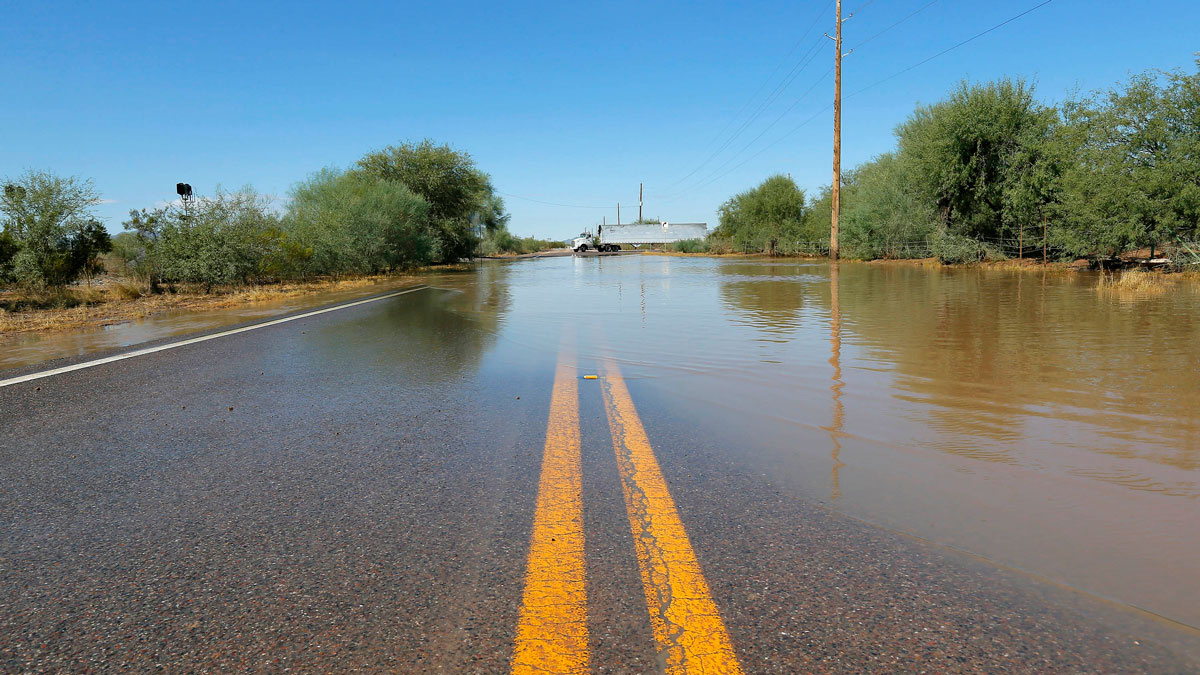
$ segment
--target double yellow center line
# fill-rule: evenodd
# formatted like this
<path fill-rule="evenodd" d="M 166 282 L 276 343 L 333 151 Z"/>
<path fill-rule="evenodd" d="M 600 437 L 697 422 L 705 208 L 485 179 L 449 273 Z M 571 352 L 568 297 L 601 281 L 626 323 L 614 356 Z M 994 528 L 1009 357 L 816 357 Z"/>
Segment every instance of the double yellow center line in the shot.
<path fill-rule="evenodd" d="M 606 410 L 660 665 L 666 673 L 741 673 L 732 644 L 707 585 L 645 431 L 616 362 L 604 360 L 602 384 Z M 578 379 L 574 372 L 574 354 L 562 353 L 556 373 L 524 593 L 512 666 L 512 673 L 584 673 L 589 671 L 578 399 Z"/>
<path fill-rule="evenodd" d="M 582 514 L 582 480 L 577 382 L 572 356 L 564 352 L 558 364 L 553 391 L 521 612 L 518 624 L 512 667 L 513 673 L 588 673 L 588 641 L 584 541 Z"/>

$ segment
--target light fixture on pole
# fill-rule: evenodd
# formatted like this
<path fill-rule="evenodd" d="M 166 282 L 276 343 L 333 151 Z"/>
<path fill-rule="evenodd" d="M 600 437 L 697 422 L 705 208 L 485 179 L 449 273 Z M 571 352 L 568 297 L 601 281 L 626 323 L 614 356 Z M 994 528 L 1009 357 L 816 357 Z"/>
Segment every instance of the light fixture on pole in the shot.
<path fill-rule="evenodd" d="M 185 217 L 190 217 L 191 213 L 191 208 L 193 201 L 193 194 L 192 185 L 185 183 L 177 183 L 176 187 L 177 193 L 180 197 L 183 205 Z"/>

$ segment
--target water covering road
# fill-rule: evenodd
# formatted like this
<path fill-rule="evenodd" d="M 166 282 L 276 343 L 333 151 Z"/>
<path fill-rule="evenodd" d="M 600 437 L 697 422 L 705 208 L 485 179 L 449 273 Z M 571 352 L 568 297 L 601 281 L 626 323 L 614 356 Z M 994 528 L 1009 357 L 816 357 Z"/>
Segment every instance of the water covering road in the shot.
<path fill-rule="evenodd" d="M 1150 299 L 1102 295 L 1089 276 L 788 261 L 624 256 L 498 262 L 426 279 L 431 288 L 320 315 L 0 388 L 0 514 L 0 667 L 9 670 L 363 669 L 408 672 L 682 672 L 1146 670 L 1189 673 L 1200 668 L 1200 539 L 1196 535 L 1200 464 L 1200 296 L 1190 290 Z M 23 342 L 22 355 L 55 352 L 54 338 Z"/>

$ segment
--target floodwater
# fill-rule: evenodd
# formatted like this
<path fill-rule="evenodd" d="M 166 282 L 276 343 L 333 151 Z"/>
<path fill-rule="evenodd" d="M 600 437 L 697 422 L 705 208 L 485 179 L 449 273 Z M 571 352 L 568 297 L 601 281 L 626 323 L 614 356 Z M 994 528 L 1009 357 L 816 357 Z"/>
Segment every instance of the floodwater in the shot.
<path fill-rule="evenodd" d="M 31 365 L 50 360 L 108 351 L 156 340 L 178 337 L 244 323 L 265 320 L 284 314 L 309 309 L 414 285 L 414 279 L 391 279 L 352 288 L 266 300 L 233 307 L 203 311 L 173 310 L 135 321 L 63 332 L 44 332 L 0 333 L 0 370 Z"/>
<path fill-rule="evenodd" d="M 1145 611 L 1194 630 L 1200 626 L 1200 294 L 1188 285 L 1156 298 L 1104 294 L 1092 275 L 866 264 L 634 255 L 614 257 L 572 257 L 485 263 L 466 271 L 426 279 L 478 333 L 488 336 L 456 354 L 454 368 L 512 368 L 535 362 L 551 369 L 565 339 L 584 357 L 606 354 L 618 360 L 654 440 L 653 420 L 670 420 L 672 443 L 698 437 L 725 447 L 731 466 L 761 475 L 787 494 L 961 551 L 1136 611 Z M 89 336 L 23 336 L 18 353 L 0 342 L 0 367 L 89 349 Z M 160 338 L 200 319 L 170 318 L 107 330 L 127 343 L 142 334 Z M 309 296 L 308 305 L 335 299 Z M 230 320 L 252 318 L 235 311 Z"/>

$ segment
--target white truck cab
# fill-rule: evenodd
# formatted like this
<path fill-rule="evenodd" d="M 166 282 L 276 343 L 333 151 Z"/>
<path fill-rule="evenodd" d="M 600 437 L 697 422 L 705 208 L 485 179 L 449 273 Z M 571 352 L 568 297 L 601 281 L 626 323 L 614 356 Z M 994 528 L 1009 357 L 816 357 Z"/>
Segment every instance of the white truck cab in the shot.
<path fill-rule="evenodd" d="M 591 233 L 585 232 L 572 240 L 571 249 L 577 253 L 585 252 L 589 250 L 595 250 L 601 252 L 615 252 L 620 250 L 620 245 L 616 244 L 606 244 L 601 241 L 597 241 Z"/>

